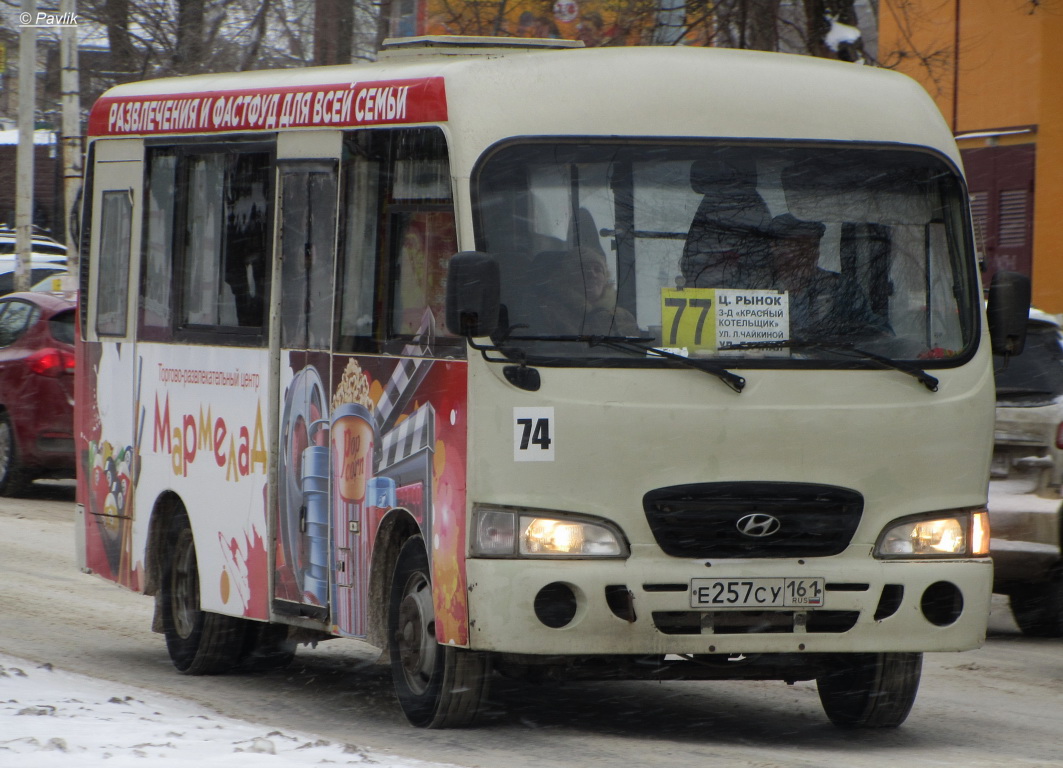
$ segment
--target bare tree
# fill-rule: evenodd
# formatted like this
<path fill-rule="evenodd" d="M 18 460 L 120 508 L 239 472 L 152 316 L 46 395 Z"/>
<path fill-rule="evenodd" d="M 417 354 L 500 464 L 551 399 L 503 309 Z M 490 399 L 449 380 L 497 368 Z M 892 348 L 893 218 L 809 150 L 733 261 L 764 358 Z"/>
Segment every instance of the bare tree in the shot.
<path fill-rule="evenodd" d="M 718 0 L 715 4 L 714 9 L 717 25 L 717 34 L 716 45 L 723 47 L 771 51 L 779 51 L 780 0 Z"/>
<path fill-rule="evenodd" d="M 877 64 L 887 68 L 896 68 L 913 60 L 926 75 L 928 83 L 933 85 L 934 96 L 940 96 L 950 88 L 955 64 L 955 41 L 951 35 L 929 39 L 918 34 L 930 28 L 928 11 L 936 12 L 942 4 L 955 0 L 941 0 L 938 6 L 926 7 L 927 3 L 910 0 L 884 0 L 882 13 L 889 13 L 899 35 L 899 44 L 894 48 L 879 51 Z"/>
<path fill-rule="evenodd" d="M 111 59 L 111 69 L 117 80 L 131 78 L 138 73 L 136 50 L 129 30 L 130 0 L 103 0 L 98 18 L 106 30 Z"/>
<path fill-rule="evenodd" d="M 354 15 L 354 4 L 349 0 L 315 0 L 314 43 L 314 63 L 320 65 L 350 63 L 351 59 Z"/>

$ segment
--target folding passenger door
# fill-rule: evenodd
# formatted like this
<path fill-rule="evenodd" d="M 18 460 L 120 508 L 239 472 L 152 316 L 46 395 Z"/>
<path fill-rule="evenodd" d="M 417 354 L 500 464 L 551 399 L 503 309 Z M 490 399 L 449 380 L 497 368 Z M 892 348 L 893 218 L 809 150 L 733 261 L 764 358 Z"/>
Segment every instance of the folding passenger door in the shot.
<path fill-rule="evenodd" d="M 278 317 L 272 328 L 272 348 L 277 351 L 278 474 L 276 484 L 274 611 L 322 619 L 328 618 L 332 577 L 329 487 L 330 349 L 334 295 L 338 175 L 341 133 L 316 131 L 282 135 L 278 139 L 278 182 L 276 290 Z"/>

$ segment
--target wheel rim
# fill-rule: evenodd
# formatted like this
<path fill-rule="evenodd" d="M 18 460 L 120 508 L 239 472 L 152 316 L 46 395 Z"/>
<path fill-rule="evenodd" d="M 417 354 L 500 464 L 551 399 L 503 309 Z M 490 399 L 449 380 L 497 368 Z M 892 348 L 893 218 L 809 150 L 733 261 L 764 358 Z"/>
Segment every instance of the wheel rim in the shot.
<path fill-rule="evenodd" d="M 434 629 L 434 612 L 431 585 L 423 573 L 415 573 L 408 579 L 399 610 L 396 638 L 399 656 L 405 679 L 411 691 L 418 695 L 425 693 L 429 687 L 435 667 L 438 650 Z"/>
<path fill-rule="evenodd" d="M 172 615 L 175 633 L 185 640 L 192 634 L 199 610 L 198 602 L 198 575 L 194 550 L 191 544 L 191 536 L 186 534 L 182 536 L 174 556 L 172 576 Z"/>
<path fill-rule="evenodd" d="M 0 482 L 6 479 L 9 469 L 12 452 L 12 437 L 10 424 L 6 421 L 0 421 Z"/>

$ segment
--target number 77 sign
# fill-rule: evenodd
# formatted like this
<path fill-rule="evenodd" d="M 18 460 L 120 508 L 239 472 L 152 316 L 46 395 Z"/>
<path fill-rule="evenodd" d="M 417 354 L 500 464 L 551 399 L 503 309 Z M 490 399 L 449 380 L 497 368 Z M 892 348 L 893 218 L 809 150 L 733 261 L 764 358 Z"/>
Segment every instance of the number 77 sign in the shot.
<path fill-rule="evenodd" d="M 714 349 L 717 345 L 717 336 L 716 289 L 692 288 L 688 289 L 662 289 L 662 344 L 666 347 L 685 347 L 689 349 Z"/>

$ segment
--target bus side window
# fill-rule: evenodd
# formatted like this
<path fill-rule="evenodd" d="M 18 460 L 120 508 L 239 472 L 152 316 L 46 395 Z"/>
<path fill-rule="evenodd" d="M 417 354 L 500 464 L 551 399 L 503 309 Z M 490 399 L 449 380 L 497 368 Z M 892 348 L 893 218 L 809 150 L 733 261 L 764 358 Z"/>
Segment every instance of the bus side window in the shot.
<path fill-rule="evenodd" d="M 338 351 L 403 352 L 413 344 L 434 355 L 440 345 L 461 349 L 443 323 L 446 272 L 449 259 L 458 249 L 446 143 L 440 129 L 419 129 L 363 131 L 350 135 L 346 167 L 345 212 L 346 224 L 342 249 L 342 296 L 339 314 Z"/>
<path fill-rule="evenodd" d="M 282 255 L 281 276 L 281 346 L 285 348 L 329 349 L 332 317 L 336 186 L 335 170 L 329 162 L 286 162 L 281 168 L 280 242 Z"/>
<path fill-rule="evenodd" d="M 142 339 L 168 340 L 176 333 L 187 339 L 207 334 L 216 343 L 261 344 L 266 325 L 272 231 L 271 188 L 272 155 L 264 143 L 211 147 L 198 144 L 157 149 L 149 155 L 147 214 L 141 292 Z"/>
<path fill-rule="evenodd" d="M 99 273 L 101 278 L 98 283 L 96 301 L 97 306 L 96 331 L 101 336 L 124 336 L 127 328 L 126 313 L 128 294 L 128 279 L 130 263 L 130 241 L 132 221 L 132 201 L 130 190 L 103 191 L 102 198 L 101 237 Z"/>
<path fill-rule="evenodd" d="M 165 341 L 171 339 L 173 262 L 172 255 L 174 217 L 176 198 L 176 157 L 169 149 L 150 152 L 146 202 L 147 212 L 144 241 L 139 332 L 141 339 Z"/>
<path fill-rule="evenodd" d="M 368 151 L 367 133 L 353 134 L 349 144 L 349 157 L 345 164 L 345 182 L 342 220 L 344 224 L 339 256 L 340 260 L 340 293 L 337 317 L 336 352 L 379 352 L 380 324 L 376 322 L 378 270 L 376 264 L 376 255 L 379 249 L 379 225 L 378 216 L 383 163 Z"/>

